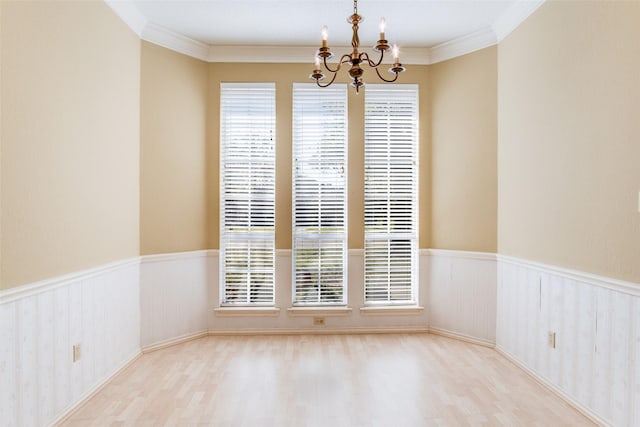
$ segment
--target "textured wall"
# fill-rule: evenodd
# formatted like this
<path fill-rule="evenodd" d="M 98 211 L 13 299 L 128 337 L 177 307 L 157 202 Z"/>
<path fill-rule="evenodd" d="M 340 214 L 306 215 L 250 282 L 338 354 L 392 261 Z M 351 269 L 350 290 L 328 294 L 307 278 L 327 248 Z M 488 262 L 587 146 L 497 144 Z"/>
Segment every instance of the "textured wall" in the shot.
<path fill-rule="evenodd" d="M 638 192 L 640 188 L 640 47 L 640 2 L 547 2 L 499 45 L 498 53 L 499 193 L 499 253 L 640 283 L 640 214 L 638 210 Z"/>
<path fill-rule="evenodd" d="M 430 93 L 432 116 L 432 159 L 431 248 L 496 252 L 497 246 L 497 47 L 491 47 L 466 55 L 430 66 Z"/>
<path fill-rule="evenodd" d="M 141 63 L 141 154 L 140 249 L 142 255 L 206 249 L 209 220 L 206 201 L 207 171 L 206 123 L 207 103 L 207 63 L 143 41 Z"/>
<path fill-rule="evenodd" d="M 139 211 L 139 117 L 140 43 L 136 35 L 102 2 L 1 2 L 2 79 L 1 84 L 1 208 L 1 279 L 0 290 L 138 255 Z"/>

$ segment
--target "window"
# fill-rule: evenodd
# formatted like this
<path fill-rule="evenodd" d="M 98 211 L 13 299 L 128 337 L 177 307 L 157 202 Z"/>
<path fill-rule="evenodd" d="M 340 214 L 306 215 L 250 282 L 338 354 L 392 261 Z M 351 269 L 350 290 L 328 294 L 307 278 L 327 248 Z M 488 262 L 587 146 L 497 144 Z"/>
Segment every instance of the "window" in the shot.
<path fill-rule="evenodd" d="M 345 282 L 346 274 L 346 202 L 347 92 L 346 85 L 340 84 L 322 90 L 313 84 L 294 84 L 293 91 L 293 277 L 294 284 L 293 295 L 294 304 L 305 305 L 346 304 Z"/>
<path fill-rule="evenodd" d="M 275 211 L 275 84 L 221 83 L 220 115 L 221 175 L 221 222 L 220 261 L 221 305 L 252 305 L 257 304 L 274 305 Z"/>
<path fill-rule="evenodd" d="M 397 84 L 392 86 L 382 85 L 368 85 L 365 94 L 365 287 L 365 304 L 412 304 L 416 302 L 417 228 L 417 158 L 418 136 L 418 85 Z"/>

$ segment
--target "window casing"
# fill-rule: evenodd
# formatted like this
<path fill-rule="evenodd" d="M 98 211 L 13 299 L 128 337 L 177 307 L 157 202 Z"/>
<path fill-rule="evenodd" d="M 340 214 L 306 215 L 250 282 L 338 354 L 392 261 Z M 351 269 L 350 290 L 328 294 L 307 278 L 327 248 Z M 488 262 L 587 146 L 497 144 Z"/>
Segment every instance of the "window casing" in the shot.
<path fill-rule="evenodd" d="M 401 84 L 387 85 L 370 85 L 366 87 L 365 98 L 365 305 L 404 305 L 415 304 L 417 300 L 418 203 L 417 190 L 418 154 L 418 85 Z"/>
<path fill-rule="evenodd" d="M 293 91 L 293 254 L 293 304 L 298 305 L 346 305 L 347 227 L 346 221 L 347 179 L 347 89 L 345 84 L 335 84 L 331 87 L 322 89 L 313 84 L 294 84 Z"/>
<path fill-rule="evenodd" d="M 220 187 L 220 213 L 221 217 L 220 246 L 220 305 L 274 305 L 275 219 L 275 83 L 221 83 L 220 108 Z"/>

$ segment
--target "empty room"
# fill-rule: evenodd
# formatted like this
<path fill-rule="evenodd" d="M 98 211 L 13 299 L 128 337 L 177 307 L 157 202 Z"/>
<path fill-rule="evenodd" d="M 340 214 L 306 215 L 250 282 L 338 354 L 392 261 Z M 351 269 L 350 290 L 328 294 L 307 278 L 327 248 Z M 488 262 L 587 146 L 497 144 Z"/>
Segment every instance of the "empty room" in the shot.
<path fill-rule="evenodd" d="M 640 426 L 640 1 L 486 0 L 294 0 L 62 0 L 28 1 L 0 0 L 0 427 L 79 426 L 379 426 Z"/>

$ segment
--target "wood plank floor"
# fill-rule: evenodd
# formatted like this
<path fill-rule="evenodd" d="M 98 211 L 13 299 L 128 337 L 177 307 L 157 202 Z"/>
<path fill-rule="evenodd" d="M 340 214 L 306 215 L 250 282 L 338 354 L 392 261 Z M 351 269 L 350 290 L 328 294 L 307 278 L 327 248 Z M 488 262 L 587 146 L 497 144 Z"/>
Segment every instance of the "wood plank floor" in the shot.
<path fill-rule="evenodd" d="M 296 426 L 385 426 L 589 426 L 593 424 L 563 401 L 536 383 L 517 367 L 491 349 L 429 334 L 394 334 L 390 335 L 330 335 L 206 337 L 144 355 L 119 375 L 62 425 L 67 426 L 149 426 L 168 425 L 191 426 Z"/>

